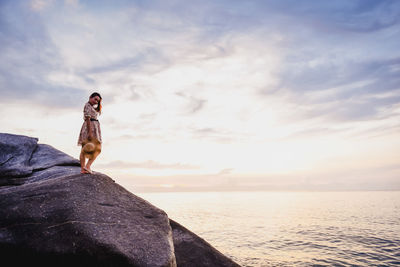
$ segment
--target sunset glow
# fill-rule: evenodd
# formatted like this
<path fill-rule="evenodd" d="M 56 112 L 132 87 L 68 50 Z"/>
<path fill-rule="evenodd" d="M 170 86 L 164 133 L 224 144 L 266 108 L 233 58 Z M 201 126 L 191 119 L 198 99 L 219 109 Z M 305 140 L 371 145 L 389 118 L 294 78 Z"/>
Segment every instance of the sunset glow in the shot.
<path fill-rule="evenodd" d="M 82 109 L 90 94 L 97 90 L 103 97 L 103 114 L 99 117 L 103 134 L 103 152 L 92 167 L 117 179 L 122 184 L 141 189 L 157 187 L 162 189 L 207 187 L 207 190 L 229 189 L 314 190 L 385 190 L 400 189 L 400 85 L 399 25 L 393 10 L 400 10 L 399 6 L 386 1 L 360 9 L 356 1 L 310 2 L 309 9 L 300 7 L 290 1 L 151 1 L 144 3 L 129 1 L 96 2 L 35 0 L 31 1 L 3 1 L 0 5 L 0 132 L 30 135 L 77 158 L 80 150 L 76 144 L 82 121 Z"/>

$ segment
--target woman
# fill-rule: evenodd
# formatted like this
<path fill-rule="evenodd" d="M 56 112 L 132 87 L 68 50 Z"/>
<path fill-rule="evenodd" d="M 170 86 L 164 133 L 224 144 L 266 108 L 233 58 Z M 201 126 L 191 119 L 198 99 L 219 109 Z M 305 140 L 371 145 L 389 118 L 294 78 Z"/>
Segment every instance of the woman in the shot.
<path fill-rule="evenodd" d="M 102 105 L 101 104 L 102 97 L 99 93 L 95 92 L 90 95 L 89 100 L 85 105 L 83 110 L 84 116 L 84 122 L 81 129 L 78 141 L 78 145 L 83 146 L 90 141 L 93 142 L 98 143 L 98 152 L 91 159 L 90 157 L 88 161 L 85 166 L 86 157 L 82 148 L 80 155 L 81 173 L 92 173 L 91 166 L 101 150 L 101 142 L 102 144 L 100 124 L 97 118 L 99 114 L 101 114 Z"/>

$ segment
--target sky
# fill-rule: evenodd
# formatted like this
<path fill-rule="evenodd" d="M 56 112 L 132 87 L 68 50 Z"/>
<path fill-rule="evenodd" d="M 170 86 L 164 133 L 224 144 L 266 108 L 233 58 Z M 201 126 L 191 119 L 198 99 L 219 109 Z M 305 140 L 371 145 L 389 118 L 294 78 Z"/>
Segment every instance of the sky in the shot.
<path fill-rule="evenodd" d="M 83 121 L 83 107 L 92 92 L 99 92 L 103 98 L 103 111 L 99 119 L 102 131 L 103 150 L 92 169 L 105 173 L 133 191 L 254 190 L 400 190 L 400 1 L 350 0 L 321 1 L 317 0 L 213 0 L 127 1 L 40 0 L 22 1 L 0 0 L 0 132 L 29 135 L 78 159 L 80 150 L 77 140 Z"/>

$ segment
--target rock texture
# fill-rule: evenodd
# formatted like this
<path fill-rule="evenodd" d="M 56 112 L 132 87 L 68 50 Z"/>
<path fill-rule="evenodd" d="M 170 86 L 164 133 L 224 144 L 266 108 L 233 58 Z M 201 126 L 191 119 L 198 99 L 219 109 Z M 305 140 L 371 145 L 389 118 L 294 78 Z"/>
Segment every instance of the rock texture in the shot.
<path fill-rule="evenodd" d="M 32 154 L 36 148 L 38 139 L 34 138 L 30 138 L 25 136 L 19 136 L 16 139 L 15 135 L 6 134 L 2 134 L 0 141 L 0 178 L 15 177 L 19 177 L 26 176 L 32 173 L 33 169 L 29 163 Z"/>
<path fill-rule="evenodd" d="M 98 172 L 92 175 L 80 174 L 79 161 L 48 145 L 38 144 L 38 139 L 25 136 L 0 133 L 0 256 L 3 263 L 12 262 L 12 266 L 22 266 L 39 264 L 43 266 L 219 266 L 239 266 L 215 249 L 209 244 L 179 224 L 169 219 L 165 212 L 136 196 L 117 184 L 109 177 Z"/>
<path fill-rule="evenodd" d="M 80 166 L 79 161 L 64 153 L 46 144 L 38 144 L 38 139 L 30 137 L 18 135 L 0 133 L 0 186 L 11 185 L 19 185 L 28 182 L 34 182 L 39 180 L 50 179 L 60 175 L 76 174 L 77 168 L 73 166 Z"/>
<path fill-rule="evenodd" d="M 187 229 L 178 223 L 170 219 L 170 224 L 172 228 L 173 232 L 173 240 L 175 251 L 176 260 L 179 266 L 205 266 L 209 267 L 230 266 L 240 266 L 234 262 L 230 259 L 225 256 L 217 250 L 204 240 Z"/>

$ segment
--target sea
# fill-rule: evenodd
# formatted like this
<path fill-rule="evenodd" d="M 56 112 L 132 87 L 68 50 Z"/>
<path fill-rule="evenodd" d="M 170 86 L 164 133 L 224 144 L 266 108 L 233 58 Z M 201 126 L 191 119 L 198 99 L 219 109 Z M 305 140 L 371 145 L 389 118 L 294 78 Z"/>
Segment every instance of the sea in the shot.
<path fill-rule="evenodd" d="M 167 212 L 170 218 L 185 226 L 242 266 L 400 266 L 400 191 L 367 191 L 365 192 L 198 192 L 134 193 Z"/>

